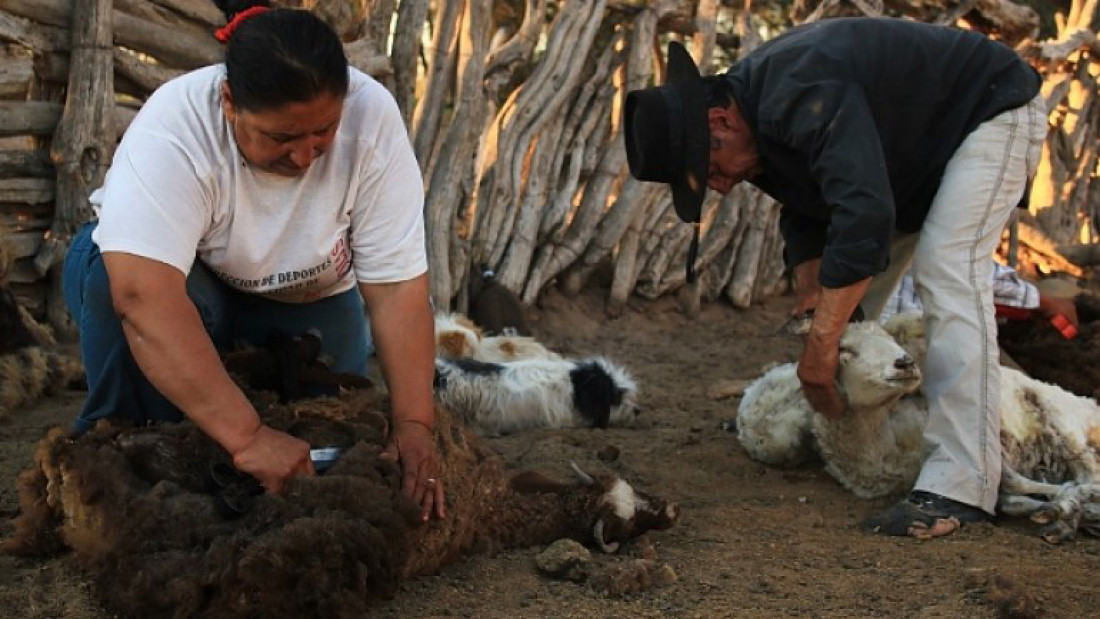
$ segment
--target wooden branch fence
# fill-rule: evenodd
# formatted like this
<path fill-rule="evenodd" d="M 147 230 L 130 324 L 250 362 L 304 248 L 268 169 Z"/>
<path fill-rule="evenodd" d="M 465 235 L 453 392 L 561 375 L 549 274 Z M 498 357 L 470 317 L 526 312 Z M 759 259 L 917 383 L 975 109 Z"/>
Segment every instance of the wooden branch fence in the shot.
<path fill-rule="evenodd" d="M 280 4 L 310 8 L 329 21 L 344 38 L 350 61 L 388 86 L 399 103 L 424 174 L 432 294 L 438 306 L 464 309 L 470 272 L 485 265 L 494 269 L 502 282 L 531 304 L 548 285 L 575 294 L 599 271 L 611 279 L 608 312 L 619 313 L 630 296 L 681 295 L 689 312 L 705 299 L 723 298 L 741 308 L 787 289 L 776 203 L 747 184 L 726 195 L 709 194 L 704 207 L 696 284 L 685 286 L 685 263 L 692 229 L 677 220 L 664 187 L 635 181 L 627 172 L 620 119 L 624 92 L 662 79 L 664 40 L 685 40 L 704 72 L 714 72 L 761 40 L 750 6 L 732 7 L 714 0 L 656 0 L 641 3 L 610 0 L 336 0 L 304 0 Z M 117 141 L 147 95 L 163 82 L 190 69 L 220 61 L 222 50 L 211 34 L 224 21 L 210 0 L 0 0 L 0 221 L 17 256 L 9 281 L 32 312 L 62 326 L 59 264 L 72 232 L 90 216 L 86 196 L 101 182 Z M 1080 0 L 1058 39 L 1029 48 L 1048 73 L 1046 93 L 1052 107 L 1052 132 L 1043 155 L 1050 182 L 1037 180 L 1031 207 L 1049 236 L 1059 242 L 1080 238 L 1082 224 L 1091 231 L 1098 208 L 1096 66 L 1096 0 Z M 1005 0 L 964 3 L 970 11 L 952 18 L 1000 16 L 999 31 L 1035 33 L 1031 15 Z M 806 11 L 801 20 L 846 13 L 889 14 L 882 2 L 827 0 Z"/>

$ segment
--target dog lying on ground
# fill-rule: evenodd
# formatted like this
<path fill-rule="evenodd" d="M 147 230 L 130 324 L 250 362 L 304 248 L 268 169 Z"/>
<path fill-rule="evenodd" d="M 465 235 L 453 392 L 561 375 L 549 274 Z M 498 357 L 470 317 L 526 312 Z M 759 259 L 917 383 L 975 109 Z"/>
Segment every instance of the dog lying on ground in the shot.
<path fill-rule="evenodd" d="M 601 357 L 577 360 L 557 359 L 533 359 L 496 363 L 465 359 L 437 358 L 435 385 L 437 399 L 480 435 L 501 435 L 538 427 L 589 427 L 606 428 L 611 425 L 629 425 L 639 413 L 636 406 L 637 386 L 626 371 Z"/>
<path fill-rule="evenodd" d="M 638 411 L 636 406 L 637 386 L 627 371 L 603 358 L 569 359 L 548 349 L 532 337 L 513 335 L 486 336 L 481 328 L 467 317 L 457 313 L 438 313 L 435 318 L 436 355 L 436 394 L 438 399 L 478 433 L 484 435 L 500 435 L 537 427 L 604 427 L 633 423 Z"/>
<path fill-rule="evenodd" d="M 512 334 L 486 335 L 484 330 L 464 315 L 457 313 L 437 313 L 435 317 L 436 356 L 452 359 L 471 359 L 484 362 L 497 363 L 529 359 L 557 360 L 563 358 L 559 354 L 551 351 L 532 337 Z"/>

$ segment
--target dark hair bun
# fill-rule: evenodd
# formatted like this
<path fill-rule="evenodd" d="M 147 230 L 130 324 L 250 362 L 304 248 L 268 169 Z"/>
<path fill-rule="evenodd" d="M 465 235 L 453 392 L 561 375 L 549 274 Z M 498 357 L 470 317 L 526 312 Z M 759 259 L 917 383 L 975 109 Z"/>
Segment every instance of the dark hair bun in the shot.
<path fill-rule="evenodd" d="M 228 21 L 236 14 L 244 10 L 257 6 L 270 7 L 271 4 L 269 0 L 213 0 L 214 4 L 222 11 Z"/>

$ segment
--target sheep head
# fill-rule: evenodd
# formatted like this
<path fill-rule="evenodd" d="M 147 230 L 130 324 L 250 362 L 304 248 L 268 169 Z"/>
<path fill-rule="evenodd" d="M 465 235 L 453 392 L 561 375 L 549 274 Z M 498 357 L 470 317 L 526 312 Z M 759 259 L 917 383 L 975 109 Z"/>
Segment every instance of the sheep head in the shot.
<path fill-rule="evenodd" d="M 679 518 L 680 510 L 677 504 L 635 490 L 628 482 L 614 475 L 594 477 L 583 471 L 574 463 L 573 468 L 582 482 L 601 490 L 597 503 L 597 516 L 592 532 L 594 541 L 601 550 L 608 553 L 615 553 L 622 543 L 650 530 L 670 528 Z"/>
<path fill-rule="evenodd" d="M 838 380 L 848 399 L 849 408 L 862 409 L 879 406 L 913 392 L 920 386 L 921 374 L 916 362 L 882 327 L 875 323 L 850 323 L 840 343 Z"/>

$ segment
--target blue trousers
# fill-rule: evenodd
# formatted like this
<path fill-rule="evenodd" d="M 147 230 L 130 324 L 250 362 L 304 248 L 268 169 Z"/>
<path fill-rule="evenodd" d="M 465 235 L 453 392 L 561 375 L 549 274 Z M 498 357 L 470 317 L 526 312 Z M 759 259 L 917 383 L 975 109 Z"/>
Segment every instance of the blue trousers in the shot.
<path fill-rule="evenodd" d="M 148 381 L 133 358 L 112 302 L 108 276 L 99 250 L 91 238 L 96 222 L 89 222 L 76 234 L 66 257 L 63 274 L 63 291 L 68 310 L 79 331 L 81 351 L 88 381 L 89 395 L 74 425 L 74 431 L 82 432 L 92 427 L 97 419 L 109 417 L 129 419 L 138 425 L 161 421 L 181 421 L 183 414 Z M 372 345 L 369 327 L 362 299 L 356 288 L 309 304 L 286 304 L 239 292 L 220 281 L 197 260 L 186 280 L 187 294 L 198 310 L 206 331 L 217 349 L 224 351 L 241 341 L 259 346 L 264 344 L 274 328 L 296 336 L 312 328 L 322 335 L 322 354 L 332 359 L 334 371 L 365 375 Z"/>

